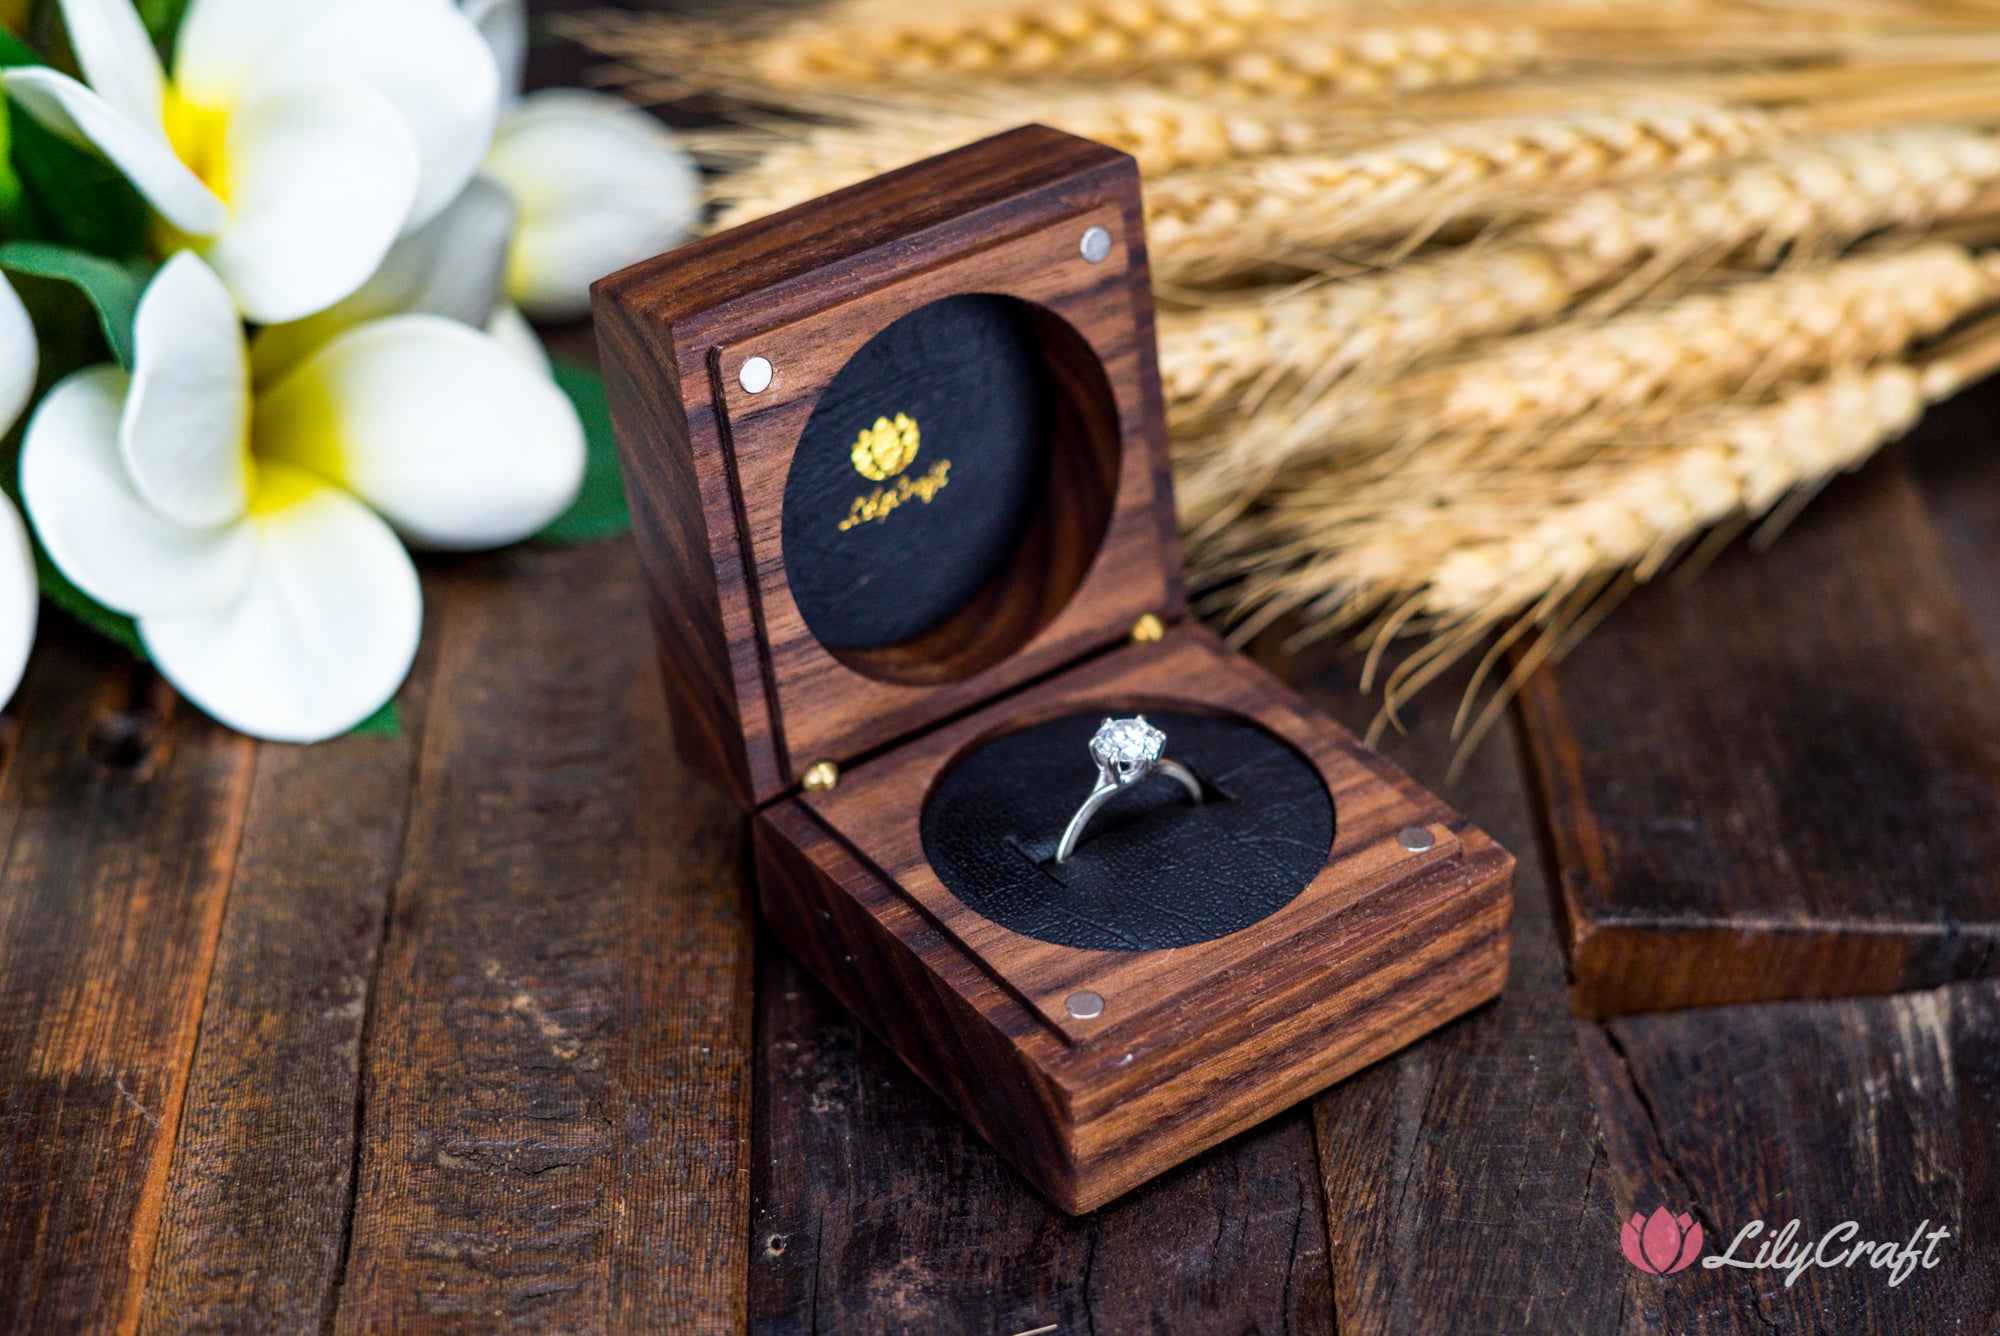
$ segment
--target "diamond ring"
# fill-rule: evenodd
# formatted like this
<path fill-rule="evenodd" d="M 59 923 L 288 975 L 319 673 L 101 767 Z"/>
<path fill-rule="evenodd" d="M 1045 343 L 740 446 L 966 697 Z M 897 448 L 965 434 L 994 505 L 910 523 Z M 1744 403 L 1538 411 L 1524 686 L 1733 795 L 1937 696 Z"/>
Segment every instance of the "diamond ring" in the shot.
<path fill-rule="evenodd" d="M 1088 822 L 1112 796 L 1157 772 L 1178 781 L 1195 804 L 1204 801 L 1200 782 L 1184 766 L 1163 756 L 1167 736 L 1140 716 L 1122 719 L 1106 718 L 1089 742 L 1089 751 L 1098 768 L 1097 783 L 1064 830 L 1054 861 L 1059 864 L 1070 858 Z"/>

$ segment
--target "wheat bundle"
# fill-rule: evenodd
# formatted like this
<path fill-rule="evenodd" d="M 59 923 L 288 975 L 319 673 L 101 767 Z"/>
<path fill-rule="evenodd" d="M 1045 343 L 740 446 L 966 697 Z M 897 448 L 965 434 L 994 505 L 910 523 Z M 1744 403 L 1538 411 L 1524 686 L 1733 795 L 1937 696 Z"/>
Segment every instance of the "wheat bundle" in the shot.
<path fill-rule="evenodd" d="M 1662 305 L 1642 307 L 1602 321 L 1576 320 L 1506 343 L 1491 352 L 1438 363 L 1394 381 L 1347 413 L 1330 439 L 1346 449 L 1378 449 L 1391 459 L 1401 451 L 1436 448 L 1438 457 L 1518 460 L 1526 455 L 1555 464 L 1576 442 L 1613 430 L 1626 437 L 1665 427 L 1674 415 L 1694 405 L 1755 397 L 1769 388 L 1892 357 L 2000 297 L 2000 254 L 1973 255 L 1958 245 L 1930 242 L 1907 251 L 1858 256 L 1696 292 Z"/>
<path fill-rule="evenodd" d="M 1383 680 L 1390 708 L 1466 652 L 1485 652 L 1476 689 L 1509 647 L 1520 651 L 1511 679 L 1564 650 L 1628 587 L 1761 515 L 1777 526 L 1825 479 L 1908 427 L 1927 403 L 2000 361 L 2000 332 L 1975 323 L 1999 303 L 2000 20 L 1983 0 L 1789 0 L 1771 5 L 1591 3 L 1417 5 L 1388 16 L 1337 0 L 1002 0 L 992 5 L 839 0 L 802 18 L 706 31 L 623 15 L 570 18 L 568 29 L 614 62 L 606 77 L 639 92 L 722 88 L 758 107 L 732 142 L 717 137 L 716 225 L 742 221 L 1031 118 L 1119 146 L 1140 160 L 1159 309 L 1159 352 L 1189 557 L 1202 608 L 1247 635 L 1281 617 L 1307 636 L 1354 630 L 1377 656 L 1404 631 L 1431 636 Z M 1490 724 L 1504 688 L 1471 725 Z"/>
<path fill-rule="evenodd" d="M 1254 158 L 1203 171 L 1164 176 L 1147 196 L 1149 237 L 1166 279 L 1198 283 L 1278 260 L 1311 265 L 1335 248 L 1359 242 L 1416 242 L 1448 225 L 1526 210 L 1552 194 L 1690 169 L 1736 158 L 1776 141 L 1780 123 L 1759 109 L 1693 104 L 1581 111 L 1502 121 L 1400 140 L 1342 155 L 1289 155 Z"/>

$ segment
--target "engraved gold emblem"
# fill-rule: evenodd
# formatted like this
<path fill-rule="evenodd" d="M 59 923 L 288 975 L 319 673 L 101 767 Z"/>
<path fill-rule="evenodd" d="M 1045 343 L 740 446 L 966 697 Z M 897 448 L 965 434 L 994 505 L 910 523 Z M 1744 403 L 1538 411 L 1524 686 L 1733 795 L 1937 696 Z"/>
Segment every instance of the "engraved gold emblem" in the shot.
<path fill-rule="evenodd" d="M 855 498 L 846 517 L 839 522 L 838 529 L 844 533 L 862 524 L 883 521 L 897 508 L 912 501 L 927 504 L 948 484 L 950 460 L 936 460 L 922 476 L 898 476 L 914 462 L 920 446 L 919 425 L 906 414 L 900 412 L 893 417 L 879 416 L 872 426 L 860 431 L 850 453 L 853 465 L 862 476 L 878 483 L 894 479 L 887 487 L 876 487 L 869 495 Z"/>
<path fill-rule="evenodd" d="M 871 481 L 881 482 L 903 471 L 915 458 L 919 450 L 920 434 L 918 424 L 904 413 L 897 413 L 894 418 L 878 417 L 874 424 L 860 432 L 851 450 L 851 458 L 856 471 Z"/>

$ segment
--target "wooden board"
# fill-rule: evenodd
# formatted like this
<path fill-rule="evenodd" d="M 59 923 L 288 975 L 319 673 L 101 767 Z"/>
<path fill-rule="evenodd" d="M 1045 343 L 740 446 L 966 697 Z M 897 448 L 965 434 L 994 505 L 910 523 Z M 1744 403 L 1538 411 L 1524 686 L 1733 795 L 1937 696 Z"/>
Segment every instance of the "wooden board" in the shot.
<path fill-rule="evenodd" d="M 1330 1243 L 1334 1304 L 1342 1336 L 1506 1332 L 1597 1333 L 1617 1329 L 1626 1265 L 1616 1250 L 1617 1219 L 1584 1067 L 1577 1052 L 1564 970 L 1516 737 L 1497 729 L 1455 784 L 1445 782 L 1456 747 L 1448 734 L 1458 681 L 1448 680 L 1402 713 L 1409 732 L 1389 734 L 1383 751 L 1522 857 L 1517 865 L 1509 984 L 1499 999 L 1317 1097 L 1311 1104 Z M 1286 677 L 1306 685 L 1308 698 L 1354 728 L 1365 727 L 1377 701 L 1358 692 L 1354 661 L 1322 654 L 1283 665 Z"/>
<path fill-rule="evenodd" d="M 262 746 L 191 1074 L 160 1237 L 148 1278 L 141 1332 L 323 1330 L 331 1317 L 348 1238 L 357 1145 L 362 1040 L 391 884 L 399 866 L 435 642 L 431 634 L 399 699 L 401 734 L 346 737 L 310 747 Z"/>
<path fill-rule="evenodd" d="M 0 798 L 0 1124 L 0 1330 L 102 1332 L 131 1330 L 152 1258 L 197 1030 L 252 782 L 255 747 L 188 709 L 126 653 L 51 615 L 11 715 L 16 730 Z"/>
<path fill-rule="evenodd" d="M 1136 165 L 1126 155 L 1055 131 L 1029 126 L 692 244 L 600 281 L 594 295 L 615 420 L 682 747 L 691 764 L 750 807 L 778 797 L 819 760 L 847 762 L 1121 639 L 1144 614 L 1174 619 L 1183 610 Z M 1059 403 L 1045 494 L 1015 559 L 971 605 L 916 641 L 862 657 L 835 655 L 811 635 L 792 596 L 781 545 L 783 495 L 795 449 L 818 396 L 851 353 L 894 320 L 939 298 L 997 292 L 1037 309 Z M 746 392 L 738 374 L 752 356 L 776 366 L 768 389 Z M 1105 227 L 1116 240 L 1099 264 L 1078 254 L 1088 227 Z"/>
<path fill-rule="evenodd" d="M 457 564 L 443 583 L 437 653 L 408 827 L 364 1043 L 359 1171 L 350 1242 L 333 1331 L 488 1330 L 503 1322 L 581 1330 L 731 1331 L 741 1320 L 747 1187 L 749 940 L 735 867 L 741 821 L 716 794 L 693 791 L 671 755 L 631 548 L 620 542 L 552 552 L 523 549 Z"/>
<path fill-rule="evenodd" d="M 1082 1219 L 1067 1217 L 1031 1190 L 999 1156 L 793 960 L 767 939 L 759 948 L 755 1208 L 750 1245 L 750 1332 L 763 1336 L 813 1332 L 1047 1332 L 1172 1332 L 1179 1336 L 1239 1336 L 1245 1330 L 1331 1336 L 1334 1329 L 1310 1122 L 1300 1109 L 1283 1114 Z"/>
<path fill-rule="evenodd" d="M 1885 998 L 1723 1008 L 1578 1025 L 1610 1151 L 1610 1174 L 1622 1218 L 1660 1208 L 1691 1213 L 1704 1230 L 1703 1252 L 1725 1256 L 1739 1231 L 1763 1223 L 1735 1253 L 1750 1259 L 1792 1220 L 1809 1246 L 1850 1220 L 1854 1231 L 1834 1237 L 1826 1255 L 1839 1257 L 1861 1241 L 1915 1244 L 1936 1262 L 1892 1285 L 1893 1272 L 1871 1266 L 1805 1267 L 1789 1285 L 1786 1271 L 1694 1267 L 1659 1277 L 1629 1267 L 1623 1332 L 1711 1333 L 1786 1331 L 1913 1333 L 1993 1331 L 2000 1322 L 2000 1256 L 1989 1235 L 2000 1195 L 2000 984 L 1985 982 Z M 1919 1231 L 1948 1230 L 1934 1247 Z"/>
<path fill-rule="evenodd" d="M 2000 689 L 1966 613 L 1945 551 L 1900 455 L 1833 485 L 1768 554 L 1736 549 L 1687 587 L 1642 589 L 1556 671 L 1537 675 L 1523 695 L 1531 750 L 1551 829 L 1579 1010 L 1604 1015 L 1751 1000 L 1885 993 L 1987 974 L 2000 962 Z M 1919 433 L 1913 453 L 1950 430 L 1943 421 Z M 1986 415 L 2000 410 L 2000 390 L 1979 391 Z"/>

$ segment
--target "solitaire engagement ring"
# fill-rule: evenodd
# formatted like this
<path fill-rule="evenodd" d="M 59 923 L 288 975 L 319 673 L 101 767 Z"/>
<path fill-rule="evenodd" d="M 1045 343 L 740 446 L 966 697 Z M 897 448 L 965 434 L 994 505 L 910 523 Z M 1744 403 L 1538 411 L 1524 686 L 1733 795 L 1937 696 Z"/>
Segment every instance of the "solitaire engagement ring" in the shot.
<path fill-rule="evenodd" d="M 1091 755 L 1099 770 L 1096 785 L 1069 823 L 1058 846 L 1054 862 L 1060 864 L 1070 858 L 1089 820 L 1116 793 L 1140 782 L 1156 772 L 1175 779 L 1196 805 L 1204 801 L 1200 783 L 1187 768 L 1163 756 L 1166 734 L 1139 716 L 1123 719 L 1106 718 L 1088 744 Z"/>

